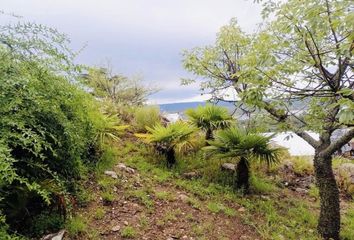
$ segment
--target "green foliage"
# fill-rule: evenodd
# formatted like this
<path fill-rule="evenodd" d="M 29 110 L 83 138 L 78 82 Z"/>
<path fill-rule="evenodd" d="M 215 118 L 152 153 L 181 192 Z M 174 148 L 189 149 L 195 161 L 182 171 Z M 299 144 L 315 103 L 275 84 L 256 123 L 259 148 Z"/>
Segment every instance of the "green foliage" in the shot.
<path fill-rule="evenodd" d="M 186 110 L 186 114 L 188 117 L 190 122 L 199 128 L 207 132 L 208 136 L 205 137 L 209 140 L 213 131 L 217 129 L 222 129 L 228 127 L 233 123 L 233 119 L 226 108 L 220 106 L 209 104 L 204 105 L 206 106 L 199 106 L 194 109 L 190 109 Z"/>
<path fill-rule="evenodd" d="M 160 111 L 158 106 L 144 106 L 136 109 L 134 113 L 135 125 L 137 129 L 138 132 L 145 132 L 147 127 L 152 128 L 161 122 Z"/>
<path fill-rule="evenodd" d="M 63 217 L 58 214 L 54 213 L 43 212 L 43 213 L 35 217 L 34 222 L 33 220 L 34 223 L 30 231 L 34 236 L 42 236 L 46 234 L 56 232 L 60 230 L 64 227 L 64 221 Z"/>
<path fill-rule="evenodd" d="M 17 25 L 0 28 L 9 30 L 0 32 L 0 156 L 0 191 L 1 195 L 0 206 L 11 229 L 16 229 L 20 231 L 27 231 L 34 222 L 35 216 L 48 207 L 61 210 L 60 214 L 65 214 L 68 197 L 67 192 L 75 189 L 76 181 L 86 176 L 88 165 L 99 158 L 99 145 L 96 140 L 98 134 L 106 128 L 101 128 L 98 122 L 105 124 L 105 119 L 99 110 L 99 106 L 92 96 L 85 92 L 77 81 L 77 67 L 70 60 L 72 55 L 65 45 L 67 39 L 52 29 L 32 24 Z M 43 215 L 39 215 L 44 222 Z"/>

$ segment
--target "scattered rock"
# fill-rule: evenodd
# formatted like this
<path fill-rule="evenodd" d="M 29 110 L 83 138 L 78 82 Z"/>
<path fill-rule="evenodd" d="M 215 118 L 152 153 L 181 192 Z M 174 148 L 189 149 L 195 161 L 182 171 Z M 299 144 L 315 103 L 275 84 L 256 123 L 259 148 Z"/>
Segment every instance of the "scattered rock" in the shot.
<path fill-rule="evenodd" d="M 114 232 L 120 231 L 121 227 L 118 225 L 117 225 L 111 228 L 113 229 L 110 229 Z"/>
<path fill-rule="evenodd" d="M 122 171 L 124 171 L 128 173 L 133 174 L 135 173 L 135 170 L 132 168 L 128 167 L 124 164 L 123 163 L 119 163 L 117 166 L 118 169 Z"/>
<path fill-rule="evenodd" d="M 50 234 L 47 235 L 40 239 L 43 240 L 62 240 L 66 232 L 67 231 L 63 229 L 56 233 Z"/>
<path fill-rule="evenodd" d="M 231 163 L 225 163 L 221 165 L 221 169 L 227 171 L 235 171 L 236 167 L 236 165 Z"/>
<path fill-rule="evenodd" d="M 250 238 L 248 236 L 244 235 L 242 235 L 242 237 L 241 235 L 239 239 L 242 240 L 250 240 Z"/>
<path fill-rule="evenodd" d="M 194 171 L 192 172 L 183 173 L 182 176 L 183 177 L 187 179 L 191 179 L 200 177 L 200 174 Z"/>
<path fill-rule="evenodd" d="M 243 207 L 240 207 L 238 210 L 238 212 L 245 212 L 247 210 Z"/>
<path fill-rule="evenodd" d="M 308 190 L 301 188 L 299 188 L 299 187 L 295 189 L 295 191 L 301 194 L 307 194 L 308 192 Z"/>
<path fill-rule="evenodd" d="M 182 193 L 183 194 L 179 194 L 178 197 L 178 199 L 184 202 L 187 202 L 189 198 L 188 196 Z"/>
<path fill-rule="evenodd" d="M 122 222 L 124 223 L 124 225 L 128 226 L 130 224 L 126 221 Z"/>
<path fill-rule="evenodd" d="M 181 238 L 184 239 L 188 239 L 188 236 L 185 235 Z"/>
<path fill-rule="evenodd" d="M 283 163 L 282 170 L 288 172 L 293 172 L 294 168 L 293 163 L 290 161 L 286 161 Z"/>
<path fill-rule="evenodd" d="M 118 177 L 116 173 L 117 172 L 111 171 L 105 171 L 104 174 L 105 174 L 112 177 L 112 178 L 117 179 Z"/>
<path fill-rule="evenodd" d="M 270 197 L 269 196 L 261 195 L 261 198 L 264 200 L 270 200 Z"/>

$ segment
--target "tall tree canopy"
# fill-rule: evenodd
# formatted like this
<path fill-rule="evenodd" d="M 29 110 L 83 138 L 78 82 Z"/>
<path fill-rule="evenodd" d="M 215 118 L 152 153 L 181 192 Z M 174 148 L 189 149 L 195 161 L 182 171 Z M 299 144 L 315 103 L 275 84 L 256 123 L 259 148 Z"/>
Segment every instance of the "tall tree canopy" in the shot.
<path fill-rule="evenodd" d="M 272 118 L 280 130 L 284 129 L 291 130 L 310 144 L 315 150 L 314 164 L 317 182 L 320 191 L 321 211 L 318 226 L 319 233 L 326 239 L 339 239 L 340 221 L 338 190 L 331 166 L 332 154 L 354 137 L 354 64 L 353 60 L 354 40 L 354 21 L 353 2 L 348 0 L 337 1 L 331 0 L 309 0 L 303 1 L 291 0 L 284 3 L 274 4 L 268 4 L 264 12 L 266 16 L 265 23 L 257 33 L 251 34 L 245 34 L 237 24 L 236 20 L 232 20 L 229 25 L 223 27 L 217 37 L 216 43 L 212 46 L 193 49 L 184 53 L 184 65 L 186 69 L 204 78 L 201 84 L 201 89 L 212 93 L 215 98 L 224 99 L 219 90 L 228 89 L 236 92 L 240 100 L 239 104 L 248 109 L 253 108 L 258 109 Z M 346 128 L 344 136 L 334 141 L 330 141 L 334 130 Z M 304 103 L 302 111 L 294 112 L 291 107 L 295 100 Z M 315 139 L 308 134 L 306 130 L 312 130 L 319 133 L 319 139 Z M 184 81 L 185 85 L 191 81 Z"/>

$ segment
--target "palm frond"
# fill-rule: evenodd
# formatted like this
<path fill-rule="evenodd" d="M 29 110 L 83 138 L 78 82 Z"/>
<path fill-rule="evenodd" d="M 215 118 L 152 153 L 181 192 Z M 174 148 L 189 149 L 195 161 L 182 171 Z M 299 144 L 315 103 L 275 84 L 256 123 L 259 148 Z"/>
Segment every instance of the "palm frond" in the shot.
<path fill-rule="evenodd" d="M 231 126 L 234 121 L 234 120 L 226 108 L 215 105 L 209 104 L 204 105 L 206 106 L 198 106 L 197 108 L 193 109 L 189 109 L 185 112 L 188 117 L 189 121 L 195 126 L 204 130 L 211 129 L 213 130 L 217 129 L 221 129 Z"/>
<path fill-rule="evenodd" d="M 203 149 L 208 152 L 212 154 L 216 154 L 223 157 L 237 158 L 244 157 L 249 160 L 256 159 L 269 165 L 278 161 L 278 159 L 280 148 L 275 148 L 271 147 L 270 142 L 271 136 L 269 137 L 257 134 L 249 134 L 239 129 L 232 127 L 232 128 L 221 130 L 217 133 L 214 141 L 209 141 L 210 146 L 204 147 Z"/>
<path fill-rule="evenodd" d="M 196 133 L 196 128 L 183 121 L 179 121 L 174 123 L 170 124 L 165 127 L 160 124 L 155 125 L 153 128 L 147 127 L 148 134 L 145 136 L 143 136 L 148 142 L 158 144 L 162 144 L 168 148 L 175 148 L 176 151 L 182 153 L 192 149 L 194 145 L 193 141 L 190 137 L 195 131 Z"/>

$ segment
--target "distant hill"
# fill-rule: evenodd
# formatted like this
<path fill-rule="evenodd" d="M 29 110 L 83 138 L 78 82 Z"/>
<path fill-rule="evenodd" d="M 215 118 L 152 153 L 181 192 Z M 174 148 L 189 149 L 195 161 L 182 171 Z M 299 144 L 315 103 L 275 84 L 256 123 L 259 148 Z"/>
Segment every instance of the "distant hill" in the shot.
<path fill-rule="evenodd" d="M 183 102 L 173 103 L 163 104 L 159 104 L 160 109 L 162 112 L 173 113 L 182 113 L 186 111 L 184 110 L 191 108 L 195 108 L 200 105 L 204 106 L 207 103 L 204 101 L 200 102 Z M 301 101 L 293 101 L 290 108 L 292 110 L 300 110 L 300 109 L 304 110 L 304 106 L 306 109 L 306 105 L 310 103 L 309 102 L 305 100 Z M 229 102 L 220 102 L 216 105 L 227 107 L 231 113 L 234 109 L 235 109 L 234 104 Z"/>
<path fill-rule="evenodd" d="M 157 105 L 159 106 L 161 111 L 163 112 L 172 113 L 181 113 L 190 108 L 195 108 L 198 106 L 203 106 L 207 103 L 205 102 L 178 102 L 180 103 L 175 103 L 163 104 Z M 228 108 L 231 110 L 234 109 L 234 105 L 231 103 L 223 102 L 219 102 L 218 105 L 227 107 Z"/>

